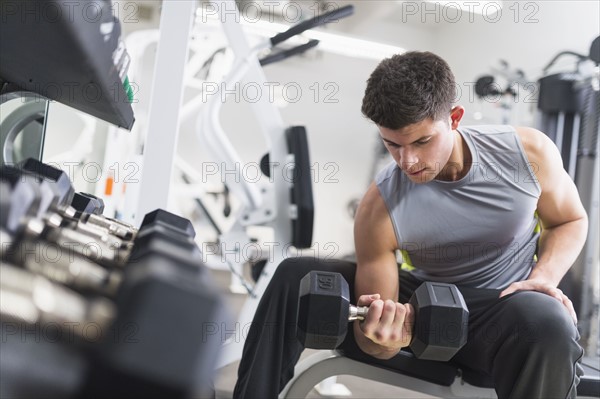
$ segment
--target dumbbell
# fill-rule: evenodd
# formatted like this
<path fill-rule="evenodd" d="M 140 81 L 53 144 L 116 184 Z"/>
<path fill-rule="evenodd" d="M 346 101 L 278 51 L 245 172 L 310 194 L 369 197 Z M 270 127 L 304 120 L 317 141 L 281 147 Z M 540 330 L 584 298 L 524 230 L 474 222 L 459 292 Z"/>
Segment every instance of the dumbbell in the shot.
<path fill-rule="evenodd" d="M 131 252 L 124 255 L 116 265 L 121 269 L 142 261 L 146 258 L 164 258 L 175 263 L 179 267 L 198 272 L 203 270 L 202 254 L 194 241 L 182 231 L 174 228 L 169 228 L 163 223 L 148 224 L 137 234 L 133 243 Z M 111 268 L 107 268 L 97 265 L 86 258 L 61 256 L 57 261 L 47 262 L 38 252 L 45 247 L 38 245 L 33 245 L 34 251 L 26 250 L 22 262 L 29 270 L 35 271 L 53 280 L 65 283 L 82 290 L 91 290 L 106 295 L 114 295 L 122 280 L 121 274 Z M 64 235 L 66 231 L 64 229 L 60 232 Z"/>
<path fill-rule="evenodd" d="M 156 225 L 160 225 L 170 230 L 175 233 L 181 234 L 192 239 L 195 238 L 196 234 L 192 224 L 189 220 L 161 209 L 157 209 L 145 215 L 139 229 L 140 234 L 146 229 Z"/>
<path fill-rule="evenodd" d="M 135 235 L 137 231 L 134 226 L 119 220 L 107 217 L 102 215 L 104 208 L 104 203 L 102 199 L 91 194 L 79 192 L 81 193 L 75 193 L 71 206 L 76 210 L 76 217 L 82 222 L 88 225 L 103 229 L 125 241 L 131 241 Z"/>
<path fill-rule="evenodd" d="M 222 343 L 222 327 L 230 322 L 230 316 L 216 287 L 208 274 L 198 272 L 161 252 L 148 251 L 146 255 L 129 262 L 123 269 L 123 279 L 115 298 L 118 312 L 111 330 L 116 332 L 116 338 L 110 337 L 95 349 L 87 380 L 83 387 L 82 397 L 192 397 L 194 387 L 205 387 L 213 374 L 215 361 Z"/>
<path fill-rule="evenodd" d="M 38 324 L 42 326 L 50 324 L 60 328 L 70 328 L 72 332 L 80 337 L 91 322 L 97 327 L 105 330 L 115 317 L 115 309 L 113 303 L 105 298 L 97 297 L 87 299 L 81 295 L 65 287 L 34 273 L 3 262 L 0 266 L 0 273 L 3 277 L 0 281 L 0 318 L 5 321 L 11 321 L 28 325 Z"/>
<path fill-rule="evenodd" d="M 113 294 L 120 280 L 119 275 L 97 264 L 91 259 L 81 256 L 80 252 L 87 252 L 90 256 L 92 248 L 104 252 L 105 257 L 114 251 L 100 241 L 87 248 L 83 246 L 92 242 L 88 238 L 68 229 L 49 225 L 37 217 L 41 199 L 40 186 L 29 176 L 16 173 L 3 173 L 0 184 L 2 194 L 1 203 L 2 259 L 12 261 L 30 271 L 46 277 L 52 281 L 68 285 L 75 289 L 86 291 L 92 290 L 104 294 Z M 8 169 L 2 168 L 4 172 Z"/>
<path fill-rule="evenodd" d="M 71 205 L 76 211 L 75 218 L 80 218 L 84 215 L 102 215 L 104 210 L 104 202 L 102 199 L 95 196 L 91 194 L 80 192 L 76 192 L 72 200 Z"/>
<path fill-rule="evenodd" d="M 95 208 L 97 203 L 93 199 L 102 201 L 90 194 L 78 193 L 76 195 L 78 204 L 75 209 L 82 211 L 82 219 L 85 223 L 99 226 L 107 229 L 113 234 L 125 240 L 133 240 L 137 234 L 139 234 L 146 229 L 156 225 L 160 225 L 170 230 L 171 232 L 183 235 L 193 239 L 195 236 L 195 231 L 190 221 L 177 215 L 173 214 L 162 209 L 158 209 L 145 215 L 139 230 L 123 222 L 113 219 L 105 217 L 99 217 L 93 213 L 89 213 L 89 208 Z"/>
<path fill-rule="evenodd" d="M 97 197 L 86 193 L 75 193 L 68 177 L 64 171 L 30 158 L 23 162 L 21 166 L 23 172 L 37 177 L 44 186 L 49 186 L 54 195 L 44 202 L 50 204 L 42 210 L 48 209 L 58 213 L 63 217 L 78 219 L 85 224 L 104 229 L 109 233 L 118 237 L 123 240 L 131 240 L 138 230 L 126 223 L 110 218 L 101 215 L 104 207 L 103 201 Z M 180 231 L 192 238 L 196 237 L 195 232 L 190 221 L 161 209 L 157 209 L 145 216 L 140 229 L 157 224 L 161 224 L 176 231 Z M 79 222 L 73 229 L 82 229 L 88 234 L 92 234 L 93 230 L 84 228 Z"/>
<path fill-rule="evenodd" d="M 117 238 L 112 239 L 106 234 L 99 235 L 97 231 L 89 231 L 94 240 L 83 234 L 88 229 L 88 225 L 79 223 L 77 229 L 71 229 L 69 225 L 58 223 L 49 224 L 35 217 L 40 201 L 39 185 L 28 175 L 19 175 L 18 170 L 2 175 L 2 190 L 7 194 L 2 196 L 2 205 L 3 227 L 17 237 L 18 246 L 12 250 L 12 259 L 26 268 L 41 274 L 54 281 L 60 282 L 81 290 L 94 290 L 103 294 L 113 294 L 119 283 L 119 275 L 109 270 L 117 266 L 123 266 L 129 256 L 129 247 L 125 249 Z M 198 270 L 201 263 L 201 255 L 197 246 L 190 237 L 195 235 L 193 228 L 188 220 L 161 210 L 148 213 L 144 219 L 134 255 L 135 259 L 154 252 L 160 252 L 177 259 L 181 265 Z M 52 244 L 57 244 L 58 255 L 48 259 L 45 253 Z M 180 242 L 174 242 L 174 237 L 182 236 Z M 7 247 L 3 244 L 2 253 L 6 252 Z M 151 234 L 155 229 L 159 229 L 158 234 Z M 108 267 L 108 271 L 97 263 Z M 47 218 L 51 221 L 56 214 Z M 48 242 L 40 241 L 43 236 Z M 163 241 L 158 238 L 161 234 Z"/>
<path fill-rule="evenodd" d="M 74 209 L 70 207 L 74 194 L 74 189 L 67 174 L 63 171 L 53 167 L 33 158 L 28 158 L 18 165 L 15 169 L 22 174 L 33 176 L 38 182 L 42 192 L 39 210 L 44 213 L 50 211 L 56 212 L 67 217 L 74 217 L 75 213 Z M 15 174 L 15 171 L 10 172 Z"/>
<path fill-rule="evenodd" d="M 3 167 L 1 181 L 3 194 L 0 204 L 2 217 L 0 227 L 11 237 L 12 244 L 10 249 L 6 247 L 2 249 L 3 257 L 13 255 L 13 260 L 20 264 L 28 265 L 40 269 L 34 264 L 39 262 L 48 271 L 62 268 L 80 272 L 94 280 L 102 280 L 100 267 L 96 262 L 110 266 L 122 262 L 126 259 L 127 252 L 122 247 L 122 241 L 105 233 L 101 234 L 98 230 L 90 231 L 90 234 L 85 234 L 85 228 L 75 230 L 63 225 L 63 219 L 58 215 L 52 212 L 44 214 L 44 218 L 40 218 L 39 208 L 44 200 L 48 203 L 38 181 L 26 174 L 21 174 L 13 168 Z M 48 262 L 43 262 L 46 258 L 38 252 L 49 249 L 43 240 L 53 244 L 57 244 L 57 249 L 67 253 L 62 253 L 60 259 Z M 84 261 L 77 256 L 71 259 L 76 253 L 89 259 Z M 88 274 L 82 272 L 89 269 L 95 272 Z M 74 276 L 76 280 L 80 277 Z"/>
<path fill-rule="evenodd" d="M 349 303 L 350 294 L 348 284 L 340 273 L 311 271 L 300 282 L 297 328 L 297 337 L 305 347 L 320 349 L 334 348 L 342 343 L 346 335 L 349 321 L 364 320 L 368 312 L 368 307 L 357 307 Z M 410 347 L 415 356 L 421 359 L 446 361 L 453 357 L 466 342 L 468 331 L 468 311 L 463 296 L 454 284 L 425 282 L 415 290 L 409 301 L 415 311 L 415 320 Z"/>
<path fill-rule="evenodd" d="M 42 196 L 45 200 L 40 208 L 40 213 L 55 212 L 65 219 L 80 221 L 90 226 L 105 230 L 101 234 L 109 233 L 118 237 L 123 240 L 130 240 L 135 232 L 133 226 L 120 221 L 101 216 L 104 206 L 102 200 L 90 194 L 75 193 L 72 185 L 67 174 L 63 171 L 34 159 L 30 158 L 19 165 L 18 169 L 25 174 L 31 175 L 37 178 L 42 188 Z M 94 234 L 94 229 L 81 229 L 87 234 Z M 81 226 L 77 225 L 70 228 L 77 229 Z"/>
<path fill-rule="evenodd" d="M 173 231 L 160 224 L 149 227 L 145 227 L 136 237 L 128 261 L 130 263 L 134 263 L 148 256 L 166 256 L 173 260 L 182 267 L 188 267 L 192 270 L 197 271 L 203 270 L 202 254 L 196 243 L 189 237 Z"/>
<path fill-rule="evenodd" d="M 34 211 L 30 216 L 34 216 L 50 226 L 57 227 L 67 227 L 85 235 L 79 241 L 88 241 L 88 236 L 105 243 L 110 247 L 118 247 L 124 244 L 119 238 L 111 239 L 110 231 L 97 228 L 90 224 L 81 223 L 76 217 L 76 210 L 69 205 L 74 199 L 74 190 L 65 172 L 29 158 L 18 168 L 7 166 L 2 166 L 2 179 L 9 181 L 13 189 L 18 185 L 27 184 L 33 187 L 36 199 L 35 204 L 31 204 L 29 209 Z"/>

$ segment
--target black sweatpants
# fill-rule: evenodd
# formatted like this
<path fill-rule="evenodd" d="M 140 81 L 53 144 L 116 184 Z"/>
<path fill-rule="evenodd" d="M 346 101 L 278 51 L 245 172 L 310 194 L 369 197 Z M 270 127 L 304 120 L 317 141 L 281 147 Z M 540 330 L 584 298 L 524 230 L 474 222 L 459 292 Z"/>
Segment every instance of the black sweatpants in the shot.
<path fill-rule="evenodd" d="M 499 398 L 565 398 L 576 397 L 576 386 L 582 371 L 580 363 L 584 351 L 578 343 L 579 335 L 569 314 L 559 301 L 543 293 L 528 291 L 518 292 L 499 299 L 500 290 L 467 288 L 458 286 L 469 309 L 469 334 L 467 343 L 451 361 L 457 365 L 482 372 L 492 377 Z M 299 285 L 301 278 L 312 270 L 321 270 L 341 273 L 350 285 L 351 299 L 355 304 L 354 291 L 355 263 L 337 260 L 320 260 L 313 258 L 291 258 L 284 261 L 277 269 L 259 304 L 245 343 L 233 397 L 249 399 L 275 398 L 293 376 L 295 366 L 304 348 L 296 337 L 296 325 Z M 401 270 L 399 301 L 405 304 L 421 282 L 408 273 Z M 360 351 L 354 340 L 351 324 L 347 337 L 340 347 L 349 356 Z"/>

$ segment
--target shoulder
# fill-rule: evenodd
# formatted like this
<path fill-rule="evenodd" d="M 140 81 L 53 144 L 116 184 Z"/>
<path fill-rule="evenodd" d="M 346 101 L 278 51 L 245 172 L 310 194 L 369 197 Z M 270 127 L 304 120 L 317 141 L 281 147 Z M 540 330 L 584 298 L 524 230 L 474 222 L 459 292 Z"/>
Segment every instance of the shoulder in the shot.
<path fill-rule="evenodd" d="M 517 135 L 521 142 L 528 161 L 531 165 L 539 182 L 542 187 L 553 177 L 564 172 L 563 168 L 561 155 L 558 149 L 552 140 L 547 135 L 536 129 L 528 127 L 514 127 Z"/>
<path fill-rule="evenodd" d="M 536 129 L 529 127 L 514 127 L 517 135 L 521 142 L 528 159 L 531 163 L 538 162 L 543 162 L 546 160 L 560 161 L 560 155 L 554 143 L 547 135 Z M 558 159 L 554 158 L 558 155 Z"/>
<path fill-rule="evenodd" d="M 515 130 L 522 144 L 524 149 L 530 160 L 536 159 L 542 157 L 555 146 L 551 139 L 546 135 L 537 129 L 529 127 L 515 127 Z"/>

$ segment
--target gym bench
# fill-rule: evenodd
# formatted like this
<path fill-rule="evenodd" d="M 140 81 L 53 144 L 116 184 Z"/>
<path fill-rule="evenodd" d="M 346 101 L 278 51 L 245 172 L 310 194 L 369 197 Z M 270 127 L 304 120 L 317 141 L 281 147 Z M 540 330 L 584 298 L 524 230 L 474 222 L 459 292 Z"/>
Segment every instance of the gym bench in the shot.
<path fill-rule="evenodd" d="M 314 386 L 326 378 L 341 375 L 351 375 L 407 389 L 442 398 L 497 398 L 496 394 L 490 377 L 471 370 L 461 369 L 449 363 L 416 359 L 412 353 L 403 350 L 394 358 L 387 360 L 375 359 L 367 355 L 350 358 L 345 356 L 343 352 L 339 350 L 318 351 L 304 359 L 296 366 L 294 376 L 286 386 L 280 395 L 280 399 L 289 398 L 305 398 Z M 598 358 L 583 361 L 584 373 L 578 386 L 578 398 L 600 398 L 600 371 L 598 367 Z"/>

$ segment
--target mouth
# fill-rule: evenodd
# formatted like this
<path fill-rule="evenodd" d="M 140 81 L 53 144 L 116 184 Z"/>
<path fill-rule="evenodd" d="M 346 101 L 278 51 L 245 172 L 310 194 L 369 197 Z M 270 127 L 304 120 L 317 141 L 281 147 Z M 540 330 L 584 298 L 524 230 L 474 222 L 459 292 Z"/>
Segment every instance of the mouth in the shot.
<path fill-rule="evenodd" d="M 424 169 L 421 169 L 417 171 L 413 172 L 408 172 L 407 170 L 407 174 L 414 177 L 421 175 L 426 169 L 427 168 L 422 168 Z"/>

